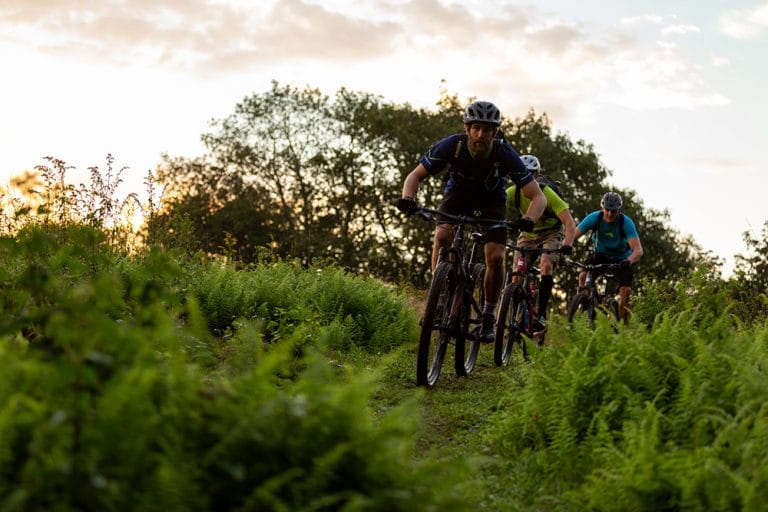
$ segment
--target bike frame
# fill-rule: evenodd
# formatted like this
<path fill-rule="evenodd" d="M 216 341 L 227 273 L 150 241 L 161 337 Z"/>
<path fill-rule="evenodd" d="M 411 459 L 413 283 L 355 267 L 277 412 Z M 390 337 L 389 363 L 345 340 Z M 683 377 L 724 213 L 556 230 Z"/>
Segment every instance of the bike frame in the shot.
<path fill-rule="evenodd" d="M 588 314 L 588 320 L 590 324 L 594 323 L 596 316 L 595 310 L 601 306 L 605 306 L 614 317 L 618 321 L 618 301 L 616 300 L 615 293 L 609 296 L 608 291 L 609 280 L 615 276 L 611 272 L 620 269 L 619 264 L 612 263 L 592 264 L 585 264 L 570 260 L 565 262 L 586 272 L 584 287 L 577 290 L 577 294 L 572 300 L 569 306 L 568 315 L 568 320 L 572 321 L 578 305 L 586 306 Z M 581 292 L 586 289 L 587 291 L 586 296 Z M 602 292 L 600 284 L 602 280 Z"/>
<path fill-rule="evenodd" d="M 509 249 L 521 252 L 521 256 L 516 265 L 515 271 L 508 274 L 505 285 L 516 284 L 520 284 L 520 290 L 522 294 L 522 299 L 526 306 L 524 310 L 517 311 L 514 319 L 521 332 L 530 336 L 531 332 L 530 328 L 531 320 L 536 314 L 534 303 L 537 295 L 539 269 L 533 265 L 533 261 L 529 262 L 529 255 L 539 251 L 527 248 L 514 246 Z M 521 283 L 514 283 L 514 277 L 521 277 Z"/>
<path fill-rule="evenodd" d="M 481 311 L 481 307 L 471 292 L 476 284 L 472 279 L 472 268 L 477 257 L 478 248 L 484 244 L 484 236 L 479 233 L 472 233 L 472 243 L 469 249 L 469 255 L 465 257 L 466 249 L 466 223 L 456 225 L 451 247 L 447 248 L 441 248 L 438 257 L 438 265 L 442 262 L 448 262 L 452 264 L 457 278 L 456 289 L 462 291 L 453 295 L 453 301 L 450 308 L 450 323 L 451 335 L 457 335 L 461 333 L 454 331 L 465 327 L 461 325 L 462 308 L 466 303 L 478 316 Z M 471 333 L 466 332 L 467 337 L 472 338 Z"/>
<path fill-rule="evenodd" d="M 478 332 L 484 299 L 483 284 L 485 265 L 477 261 L 485 240 L 484 234 L 473 232 L 468 239 L 467 232 L 469 225 L 481 225 L 507 227 L 506 221 L 498 219 L 488 219 L 453 215 L 420 207 L 416 214 L 425 219 L 435 222 L 439 219 L 447 220 L 455 226 L 451 246 L 440 250 L 430 286 L 421 332 L 417 357 L 417 384 L 433 387 L 438 379 L 449 341 L 455 344 L 455 370 L 457 375 L 466 376 L 474 369 L 480 345 Z M 444 295 L 449 302 L 443 305 L 440 301 Z M 447 313 L 443 313 L 442 307 L 447 308 Z M 478 297 L 474 297 L 479 285 Z M 478 329 L 472 329 L 474 324 Z"/>
<path fill-rule="evenodd" d="M 538 344 L 542 345 L 544 341 L 544 333 L 535 333 L 532 328 L 533 319 L 537 316 L 539 275 L 540 271 L 533 263 L 541 254 L 559 253 L 560 249 L 548 249 L 537 247 L 520 247 L 508 244 L 506 249 L 519 252 L 521 256 L 515 264 L 515 270 L 507 273 L 502 293 L 502 298 L 497 323 L 496 337 L 494 347 L 494 361 L 497 366 L 503 366 L 508 364 L 514 343 L 519 344 L 524 359 L 527 359 L 527 350 L 525 337 L 536 339 Z M 515 282 L 516 277 L 520 277 L 520 282 Z"/>

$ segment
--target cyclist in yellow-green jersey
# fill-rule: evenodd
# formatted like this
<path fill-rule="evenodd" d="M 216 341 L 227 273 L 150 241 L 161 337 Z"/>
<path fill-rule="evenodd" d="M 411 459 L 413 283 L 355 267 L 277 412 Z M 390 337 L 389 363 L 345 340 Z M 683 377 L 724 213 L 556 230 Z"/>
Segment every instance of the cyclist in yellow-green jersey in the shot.
<path fill-rule="evenodd" d="M 530 247 L 552 249 L 560 249 L 562 254 L 571 254 L 576 226 L 568 205 L 551 186 L 546 185 L 543 181 L 539 183 L 547 201 L 547 205 L 544 212 L 535 223 L 531 231 L 521 231 L 515 244 L 520 247 Z M 534 330 L 541 332 L 546 331 L 546 323 L 547 311 L 553 285 L 553 269 L 559 255 L 543 253 L 541 257 L 540 266 L 541 278 L 539 292 L 538 317 L 534 323 Z M 516 191 L 516 186 L 512 185 L 507 190 L 507 208 L 508 214 L 526 212 L 531 200 Z M 532 155 L 522 155 L 521 159 L 531 173 L 538 179 L 541 172 L 541 165 L 537 157 Z M 513 269 L 521 255 L 520 252 L 516 252 L 513 259 Z"/>

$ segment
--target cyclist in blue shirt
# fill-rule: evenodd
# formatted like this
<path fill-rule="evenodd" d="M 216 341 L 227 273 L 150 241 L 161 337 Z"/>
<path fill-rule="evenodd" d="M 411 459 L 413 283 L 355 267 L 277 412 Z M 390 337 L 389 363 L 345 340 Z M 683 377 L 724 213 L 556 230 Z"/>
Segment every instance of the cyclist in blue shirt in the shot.
<path fill-rule="evenodd" d="M 621 196 L 615 192 L 606 192 L 601 199 L 601 210 L 595 211 L 587 215 L 576 227 L 575 240 L 588 231 L 592 231 L 593 251 L 586 260 L 590 264 L 618 263 L 622 266 L 616 274 L 619 284 L 619 318 L 626 324 L 629 319 L 629 305 L 634 272 L 632 267 L 643 255 L 642 245 L 634 223 L 631 218 L 621 212 L 622 202 Z M 583 288 L 587 273 L 581 272 L 579 276 L 579 288 Z"/>
<path fill-rule="evenodd" d="M 546 208 L 546 199 L 539 186 L 516 152 L 508 143 L 497 137 L 501 123 L 501 113 L 493 103 L 486 101 L 475 101 L 466 108 L 464 114 L 464 132 L 448 136 L 435 143 L 420 159 L 418 164 L 406 177 L 397 207 L 405 213 L 412 213 L 417 207 L 415 198 L 422 180 L 448 170 L 443 200 L 438 209 L 454 215 L 465 215 L 478 217 L 506 219 L 506 190 L 508 176 L 531 202 L 520 222 L 520 229 L 530 230 Z M 485 230 L 486 242 L 484 248 L 486 267 L 484 286 L 485 299 L 480 336 L 482 341 L 491 343 L 494 339 L 495 311 L 504 274 L 505 245 L 507 238 L 506 228 Z M 431 264 L 434 271 L 440 248 L 451 246 L 454 225 L 447 222 L 436 224 Z"/>

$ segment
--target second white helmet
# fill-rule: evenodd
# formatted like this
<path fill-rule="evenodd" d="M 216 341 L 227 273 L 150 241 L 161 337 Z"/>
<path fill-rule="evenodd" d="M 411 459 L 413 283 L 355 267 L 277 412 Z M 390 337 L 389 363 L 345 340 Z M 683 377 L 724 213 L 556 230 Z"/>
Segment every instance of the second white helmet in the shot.
<path fill-rule="evenodd" d="M 521 159 L 528 171 L 532 173 L 539 173 L 541 170 L 541 166 L 539 161 L 537 157 L 533 155 L 522 155 Z"/>

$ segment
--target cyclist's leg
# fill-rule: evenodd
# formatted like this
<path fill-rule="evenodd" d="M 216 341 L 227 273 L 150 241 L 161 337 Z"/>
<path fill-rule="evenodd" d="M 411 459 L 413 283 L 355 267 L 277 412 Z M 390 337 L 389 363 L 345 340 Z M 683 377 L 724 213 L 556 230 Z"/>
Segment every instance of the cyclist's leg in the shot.
<path fill-rule="evenodd" d="M 523 248 L 537 248 L 538 244 L 537 239 L 533 237 L 527 236 L 521 233 L 515 242 L 516 246 Z M 512 268 L 516 270 L 520 258 L 527 258 L 527 267 L 532 264 L 530 253 L 523 254 L 519 251 L 515 251 Z M 512 282 L 518 283 L 522 283 L 522 277 L 515 276 Z"/>
<path fill-rule="evenodd" d="M 578 278 L 578 291 L 584 295 L 588 295 L 589 291 L 585 287 L 587 272 L 585 271 L 580 271 Z M 595 264 L 597 255 L 593 252 L 590 252 L 585 259 L 584 263 L 588 265 Z"/>
<path fill-rule="evenodd" d="M 486 266 L 486 272 L 484 284 L 486 304 L 490 303 L 494 311 L 499 298 L 504 277 L 504 267 L 506 251 L 507 233 L 506 228 L 487 229 L 482 228 L 485 239 L 484 253 Z M 487 218 L 506 219 L 506 206 L 503 200 L 497 203 L 489 198 L 473 197 L 474 207 Z"/>
<path fill-rule="evenodd" d="M 619 281 L 619 319 L 626 325 L 629 321 L 629 309 L 631 292 L 633 280 L 633 270 L 631 267 L 626 269 L 622 269 L 616 273 Z"/>
<path fill-rule="evenodd" d="M 444 247 L 449 248 L 452 243 L 455 226 L 448 221 L 438 221 L 436 227 L 433 241 L 432 262 L 432 268 L 433 272 L 436 267 L 440 249 Z M 438 209 L 439 211 L 454 215 L 467 215 L 465 206 L 466 198 L 454 189 L 446 192 Z"/>
<path fill-rule="evenodd" d="M 454 226 L 450 224 L 438 224 L 435 229 L 433 244 L 431 267 L 432 271 L 436 268 L 437 262 L 441 248 L 447 248 L 451 246 Z"/>
<path fill-rule="evenodd" d="M 536 247 L 536 245 L 532 242 L 532 238 L 521 233 L 520 232 L 515 242 L 515 246 L 525 248 Z M 515 251 L 513 257 L 511 268 L 516 269 L 521 258 L 528 258 L 528 256 L 523 254 L 519 251 Z M 515 284 L 519 284 L 522 283 L 522 276 L 514 275 L 511 281 Z"/>
<path fill-rule="evenodd" d="M 486 302 L 497 303 L 504 274 L 505 245 L 494 242 L 487 242 L 484 247 L 486 267 L 485 283 L 484 281 Z"/>
<path fill-rule="evenodd" d="M 496 321 L 496 308 L 504 278 L 504 265 L 506 250 L 506 229 L 497 229 L 485 231 L 486 242 L 484 246 L 484 252 L 486 267 L 484 282 L 485 304 L 483 309 L 481 337 L 486 341 L 492 341 L 494 336 L 494 329 Z"/>
<path fill-rule="evenodd" d="M 581 271 L 578 276 L 578 289 L 581 293 L 586 294 L 586 289 L 585 291 L 584 287 L 586 280 L 586 273 L 585 271 Z"/>
<path fill-rule="evenodd" d="M 557 255 L 543 253 L 541 257 L 540 269 L 541 273 L 539 292 L 539 301 L 537 310 L 541 327 L 545 328 L 549 301 L 551 296 L 551 292 L 553 287 L 553 272 L 554 264 L 557 260 Z M 546 249 L 559 249 L 562 243 L 562 235 L 560 231 L 555 231 L 543 234 L 537 239 L 540 246 Z"/>
<path fill-rule="evenodd" d="M 619 288 L 619 319 L 626 325 L 629 321 L 629 304 L 631 292 L 631 288 L 629 287 L 623 286 Z"/>

